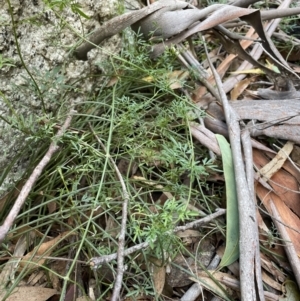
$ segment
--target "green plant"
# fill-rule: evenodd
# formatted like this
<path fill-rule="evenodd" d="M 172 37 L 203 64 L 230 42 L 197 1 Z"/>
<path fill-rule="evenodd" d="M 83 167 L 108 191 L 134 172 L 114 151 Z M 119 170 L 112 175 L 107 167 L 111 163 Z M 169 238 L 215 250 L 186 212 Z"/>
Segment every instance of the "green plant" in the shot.
<path fill-rule="evenodd" d="M 15 67 L 14 61 L 11 59 L 3 57 L 0 53 L 0 69 L 2 69 L 4 67 Z"/>
<path fill-rule="evenodd" d="M 123 189 L 119 180 L 116 176 L 115 168 L 109 159 L 111 157 L 120 170 L 130 198 L 129 207 L 129 219 L 126 230 L 125 248 L 140 242 L 149 242 L 150 248 L 143 253 L 142 260 L 146 261 L 149 254 L 165 262 L 165 254 L 173 258 L 182 246 L 179 238 L 172 232 L 176 225 L 193 220 L 196 216 L 194 211 L 187 208 L 191 201 L 203 210 L 210 212 L 219 205 L 219 197 L 214 197 L 211 203 L 202 191 L 208 177 L 218 169 L 215 163 L 207 158 L 207 150 L 199 146 L 195 147 L 189 130 L 189 122 L 195 118 L 193 111 L 202 114 L 187 98 L 171 89 L 168 75 L 179 67 L 172 52 L 167 52 L 154 63 L 149 59 L 146 51 L 149 45 L 137 40 L 137 48 L 124 48 L 120 56 L 112 57 L 109 62 L 101 62 L 101 69 L 106 73 L 102 76 L 115 79 L 113 84 L 98 86 L 82 103 L 78 103 L 72 125 L 57 142 L 60 147 L 59 151 L 54 155 L 31 192 L 11 234 L 31 232 L 40 232 L 56 238 L 59 233 L 66 233 L 71 237 L 59 241 L 59 247 L 54 247 L 51 256 L 63 258 L 69 257 L 73 260 L 61 275 L 51 269 L 51 261 L 45 261 L 39 269 L 55 274 L 63 284 L 61 301 L 70 282 L 78 284 L 72 277 L 78 260 L 89 261 L 93 256 L 108 255 L 117 251 L 123 201 Z M 53 111 L 42 116 L 20 116 L 13 111 L 8 123 L 26 136 L 26 140 L 40 146 L 36 149 L 27 171 L 28 176 L 37 164 L 65 118 L 70 96 L 76 90 L 80 93 L 79 82 L 67 83 L 63 75 L 63 70 L 59 68 L 45 73 L 33 70 L 35 81 L 33 85 L 32 78 L 26 78 L 23 87 L 17 87 L 20 92 L 41 96 L 46 100 L 58 100 L 54 107 L 44 107 Z M 155 294 L 148 272 L 132 255 L 125 258 L 129 271 L 124 277 L 124 295 L 137 296 L 142 293 L 151 295 Z M 100 299 L 107 298 L 111 290 L 111 283 L 100 268 L 92 273 L 101 288 Z M 35 242 L 27 246 L 29 253 L 35 245 L 42 245 L 46 239 L 45 235 L 35 237 Z M 51 4 L 62 8 L 69 3 L 51 1 Z M 114 271 L 116 266 L 114 261 L 107 263 L 108 270 Z M 106 152 L 100 147 L 97 136 L 105 146 Z M 19 280 L 31 271 L 25 269 Z M 183 182 L 187 176 L 190 180 L 188 185 Z M 183 81 L 182 85 L 188 87 L 189 83 Z M 13 200 L 14 196 L 12 192 L 8 199 Z M 36 83 L 39 87 L 39 92 L 35 88 Z M 82 286 L 78 285 L 84 295 Z"/>

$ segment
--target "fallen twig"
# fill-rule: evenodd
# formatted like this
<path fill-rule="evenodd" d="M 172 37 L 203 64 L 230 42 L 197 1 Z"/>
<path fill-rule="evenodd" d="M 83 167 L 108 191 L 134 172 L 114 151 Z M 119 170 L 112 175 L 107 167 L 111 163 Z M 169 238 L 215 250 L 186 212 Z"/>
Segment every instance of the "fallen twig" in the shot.
<path fill-rule="evenodd" d="M 226 210 L 224 209 L 218 209 L 216 212 L 209 215 L 205 217 L 187 224 L 184 226 L 179 226 L 175 228 L 172 232 L 175 233 L 179 231 L 184 231 L 184 230 L 193 228 L 199 226 L 200 224 L 204 224 L 210 222 L 214 219 L 220 216 L 225 214 Z M 95 257 L 91 258 L 89 262 L 91 267 L 94 269 L 96 269 L 101 265 L 109 262 L 116 259 L 118 255 L 117 256 L 117 252 L 112 254 L 106 255 L 98 257 Z M 127 256 L 135 252 L 143 249 L 149 246 L 150 242 L 144 242 L 139 244 L 125 250 L 124 251 L 124 256 Z"/>
<path fill-rule="evenodd" d="M 6 218 L 2 226 L 0 226 L 0 244 L 4 240 L 9 230 L 13 224 L 27 197 L 32 189 L 33 185 L 34 185 L 41 174 L 46 165 L 48 164 L 51 159 L 53 155 L 59 148 L 57 142 L 59 139 L 70 125 L 73 115 L 76 111 L 73 108 L 73 104 L 71 104 L 71 108 L 64 123 L 60 129 L 55 136 L 52 143 L 51 143 L 47 152 L 35 168 L 30 176 L 22 188 L 12 208 Z"/>
<path fill-rule="evenodd" d="M 223 107 L 228 130 L 233 157 L 237 194 L 238 197 L 239 211 L 240 241 L 239 245 L 240 251 L 240 272 L 241 294 L 241 300 L 256 301 L 256 295 L 255 274 L 255 259 L 258 240 L 255 229 L 257 226 L 255 208 L 253 198 L 252 196 L 254 189 L 250 191 L 249 186 L 254 184 L 252 179 L 251 185 L 250 183 L 251 179 L 247 182 L 241 147 L 241 136 L 238 116 L 229 104 L 225 91 L 222 87 L 222 83 L 220 78 L 209 58 L 209 57 L 205 42 L 204 45 L 205 50 L 210 67 L 214 75 Z M 264 296 L 260 294 L 260 300 L 264 300 Z"/>
<path fill-rule="evenodd" d="M 220 149 L 218 144 L 217 143 L 215 136 L 210 130 L 199 124 L 194 123 L 190 123 L 190 130 L 193 137 L 199 141 L 199 142 L 210 150 L 212 150 L 215 154 L 220 155 L 221 155 Z"/>
<path fill-rule="evenodd" d="M 247 205 L 251 208 L 251 212 L 256 212 L 256 207 L 255 209 L 256 201 L 254 186 L 254 176 L 252 144 L 249 131 L 245 128 L 241 136 L 242 140 L 243 152 L 245 160 L 246 178 L 248 183 L 248 187 L 252 201 Z M 262 277 L 261 272 L 260 248 L 259 245 L 259 236 L 257 222 L 256 217 L 256 213 L 254 216 L 255 220 L 255 224 L 253 228 L 253 235 L 256 241 L 255 244 L 254 256 L 255 258 L 255 279 L 260 300 L 264 300 L 264 294 Z"/>

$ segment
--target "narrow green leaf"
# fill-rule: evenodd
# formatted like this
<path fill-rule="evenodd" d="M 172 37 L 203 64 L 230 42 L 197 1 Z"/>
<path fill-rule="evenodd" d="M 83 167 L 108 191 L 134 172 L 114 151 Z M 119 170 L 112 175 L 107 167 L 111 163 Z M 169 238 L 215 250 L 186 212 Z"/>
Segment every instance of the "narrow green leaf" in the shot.
<path fill-rule="evenodd" d="M 81 10 L 79 5 L 77 4 L 73 4 L 71 7 L 71 8 L 73 12 L 73 13 L 77 13 L 81 16 L 86 19 L 90 19 L 90 17 L 88 16 Z"/>
<path fill-rule="evenodd" d="M 76 12 L 84 18 L 87 19 L 92 19 L 87 15 L 83 12 L 83 11 L 78 8 L 76 8 Z"/>
<path fill-rule="evenodd" d="M 220 135 L 216 135 L 221 151 L 222 157 L 224 175 L 225 179 L 226 191 L 226 199 L 227 205 L 226 218 L 227 222 L 226 233 L 226 246 L 225 251 L 220 264 L 220 267 L 228 266 L 239 258 L 239 225 L 238 206 L 236 190 L 235 177 L 232 155 L 230 145 L 224 137 Z"/>

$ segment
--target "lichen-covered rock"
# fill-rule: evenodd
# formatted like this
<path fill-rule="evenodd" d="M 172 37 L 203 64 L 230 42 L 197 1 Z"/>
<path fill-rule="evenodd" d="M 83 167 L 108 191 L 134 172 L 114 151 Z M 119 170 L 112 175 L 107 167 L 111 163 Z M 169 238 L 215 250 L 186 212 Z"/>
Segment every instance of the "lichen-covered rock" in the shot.
<path fill-rule="evenodd" d="M 80 41 L 80 36 L 85 36 L 92 30 L 100 25 L 99 20 L 103 22 L 118 14 L 119 0 L 81 0 L 77 1 L 25 0 L 10 0 L 11 8 L 6 1 L 2 1 L 0 7 L 0 115 L 0 145 L 2 152 L 0 159 L 0 167 L 3 171 L 21 151 L 41 125 L 41 120 L 51 117 L 56 118 L 58 122 L 64 122 L 63 117 L 53 112 L 63 112 L 63 107 L 67 107 L 71 98 L 86 97 L 94 85 L 92 77 L 88 76 L 91 72 L 101 72 L 99 65 L 112 53 L 117 53 L 120 48 L 120 36 L 115 36 L 101 44 L 101 49 L 95 49 L 88 54 L 89 59 L 85 62 L 75 60 L 72 55 L 72 51 Z M 23 154 L 14 164 L 5 181 L 0 188 L 0 195 L 21 176 L 26 168 L 30 151 Z M 83 14 L 89 17 L 89 19 L 84 18 Z"/>

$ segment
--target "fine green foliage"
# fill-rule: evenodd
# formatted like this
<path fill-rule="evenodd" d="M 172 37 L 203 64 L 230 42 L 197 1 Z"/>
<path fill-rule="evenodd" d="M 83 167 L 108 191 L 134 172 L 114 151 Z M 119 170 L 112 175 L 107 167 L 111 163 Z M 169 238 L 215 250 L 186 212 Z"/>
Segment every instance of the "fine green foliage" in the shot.
<path fill-rule="evenodd" d="M 231 290 L 224 279 L 236 281 L 227 267 L 239 258 L 239 223 L 236 184 L 230 147 L 224 136 L 216 135 L 222 155 L 222 161 L 201 144 L 203 140 L 195 135 L 196 126 L 206 124 L 204 108 L 214 99 L 203 93 L 208 91 L 218 99 L 218 93 L 213 93 L 213 79 L 199 72 L 202 67 L 207 69 L 206 53 L 203 48 L 204 40 L 195 34 L 189 42 L 190 49 L 195 51 L 195 60 L 181 52 L 188 44 L 188 40 L 167 50 L 156 60 L 149 59 L 149 50 L 156 41 L 145 42 L 128 28 L 123 31 L 122 48 L 118 55 L 107 52 L 105 43 L 115 52 L 115 37 L 102 42 L 96 52 L 90 52 L 88 61 L 77 61 L 73 55 L 75 49 L 97 30 L 93 25 L 97 15 L 95 2 L 80 4 L 73 0 L 51 0 L 33 1 L 33 11 L 27 11 L 28 7 L 6 0 L 8 16 L 2 25 L 11 29 L 7 34 L 7 48 L 0 57 L 0 71 L 16 79 L 9 82 L 3 76 L 6 87 L 0 93 L 0 98 L 5 105 L 0 114 L 1 138 L 5 142 L 12 139 L 14 149 L 3 149 L 2 171 L 0 177 L 0 187 L 7 193 L 0 198 L 0 222 L 7 217 L 26 182 L 43 158 L 48 155 L 49 146 L 55 141 L 59 148 L 38 177 L 1 247 L 0 256 L 0 299 L 5 300 L 24 284 L 36 288 L 56 288 L 60 301 L 71 299 L 72 289 L 79 297 L 94 293 L 97 300 L 110 300 L 118 279 L 122 278 L 120 299 L 162 301 L 181 298 L 194 281 L 203 287 L 202 299 L 211 299 L 213 294 L 225 300 L 237 300 L 241 293 L 236 289 Z M 242 56 L 230 62 L 227 48 L 217 36 L 218 30 L 203 31 L 210 50 L 210 57 L 225 82 L 231 79 L 222 71 L 235 69 Z M 284 244 L 273 227 L 270 232 L 265 233 L 261 249 L 266 254 L 283 260 L 275 246 Z M 220 217 L 203 224 L 183 229 L 186 224 L 215 212 L 219 207 L 227 207 L 226 218 Z M 284 19 L 279 28 L 296 35 L 299 21 L 294 17 Z M 291 53 L 298 47 L 296 39 L 285 36 L 285 42 L 279 46 Z M 133 3 L 117 0 L 113 15 L 124 13 Z M 23 30 L 30 40 L 34 34 L 36 45 L 43 38 L 36 52 L 31 47 L 24 47 Z M 71 111 L 73 119 L 66 131 L 58 138 L 58 134 Z M 266 6 L 271 9 L 278 4 L 262 1 L 252 6 L 260 9 Z M 226 1 L 207 0 L 199 4 L 201 8 Z M 235 27 L 238 33 L 244 35 L 249 26 Z M 274 273 L 281 283 L 273 287 L 278 291 L 284 276 Z M 266 85 L 259 75 L 253 85 Z M 275 262 L 269 261 L 267 273 L 271 274 Z M 286 282 L 288 294 L 294 290 L 294 286 Z M 119 256 L 123 248 L 125 252 L 123 265 Z M 225 69 L 219 64 L 224 58 L 228 65 Z M 102 258 L 102 263 L 98 265 L 95 257 Z M 40 64 L 36 65 L 35 59 L 41 57 Z M 281 268 L 290 274 L 284 263 Z M 239 98 L 247 96 L 242 90 Z M 217 270 L 220 254 L 222 259 Z M 39 277 L 39 283 L 32 283 Z M 226 248 L 222 255 L 225 240 Z"/>
<path fill-rule="evenodd" d="M 60 242 L 60 248 L 53 248 L 52 257 L 69 257 L 73 260 L 65 275 L 57 275 L 63 280 L 62 297 L 71 281 L 77 259 L 88 262 L 91 257 L 111 254 L 118 251 L 118 234 L 120 230 L 123 195 L 122 187 L 108 156 L 100 146 L 94 134 L 101 140 L 122 174 L 130 198 L 129 203 L 125 248 L 143 242 L 149 242 L 150 247 L 141 251 L 137 262 L 136 253 L 124 258 L 127 270 L 124 276 L 124 295 L 137 296 L 143 293 L 155 296 L 155 289 L 148 271 L 142 266 L 151 255 L 165 263 L 185 248 L 173 231 L 174 227 L 199 217 L 197 212 L 188 208 L 190 204 L 208 213 L 213 212 L 220 204 L 221 191 L 210 197 L 203 193 L 209 189 L 207 179 L 219 170 L 217 164 L 208 157 L 208 151 L 200 145 L 193 142 L 188 123 L 204 113 L 194 106 L 184 95 L 170 88 L 169 74 L 179 67 L 172 52 L 167 52 L 156 62 L 151 61 L 147 54 L 148 45 L 138 41 L 135 48 L 129 47 L 123 49 L 120 56 L 116 56 L 105 62 L 98 62 L 103 74 L 99 75 L 99 85 L 95 86 L 90 94 L 82 96 L 76 106 L 76 112 L 71 126 L 59 140 L 60 150 L 54 155 L 31 192 L 4 246 L 3 256 L 8 255 L 10 238 L 34 230 L 43 233 L 43 237 L 36 237 L 33 246 L 42 245 L 48 236 L 55 237 L 60 233 L 68 233 L 69 238 Z M 45 106 L 44 114 L 21 116 L 10 103 L 12 115 L 2 119 L 25 136 L 31 154 L 25 178 L 29 175 L 45 153 L 55 134 L 65 119 L 74 90 L 80 95 L 80 81 L 67 82 L 60 67 L 46 73 L 32 69 L 35 82 L 29 76 L 24 79 L 25 85 L 14 87 L 22 93 L 34 93 L 42 96 L 46 104 L 52 101 L 51 106 Z M 93 272 L 101 288 L 100 299 L 105 300 L 112 288 L 101 269 Z M 14 198 L 14 190 L 7 195 L 8 201 L 1 213 L 3 218 L 10 209 Z M 52 273 L 50 262 L 46 260 L 41 268 L 48 273 Z M 117 266 L 114 260 L 105 267 L 113 274 Z M 30 270 L 24 269 L 17 279 L 22 280 Z M 189 81 L 181 81 L 182 86 L 188 89 Z M 9 165 L 5 171 L 5 176 L 13 166 Z M 39 91 L 34 88 L 37 83 Z"/>
<path fill-rule="evenodd" d="M 70 7 L 73 13 L 77 13 L 78 14 L 85 19 L 90 19 L 90 17 L 88 16 L 82 11 L 81 6 L 80 4 L 75 2 L 71 0 L 44 0 L 45 4 L 51 9 L 62 11 L 63 9 L 68 8 Z"/>

